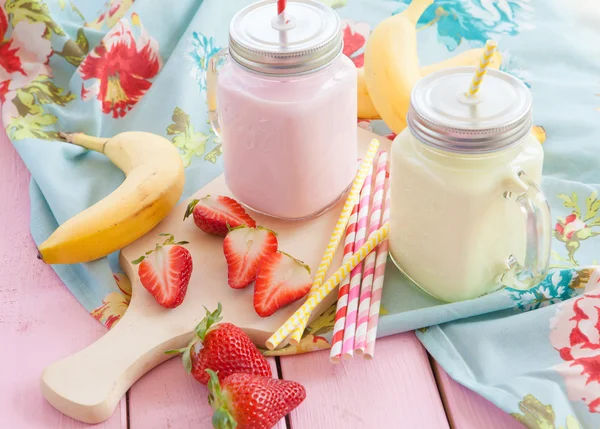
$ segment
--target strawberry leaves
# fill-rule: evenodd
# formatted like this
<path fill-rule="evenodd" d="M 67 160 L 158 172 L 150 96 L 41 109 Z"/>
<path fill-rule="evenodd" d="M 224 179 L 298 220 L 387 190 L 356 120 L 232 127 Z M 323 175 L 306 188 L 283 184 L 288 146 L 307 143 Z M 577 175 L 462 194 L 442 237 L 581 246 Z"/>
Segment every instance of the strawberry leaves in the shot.
<path fill-rule="evenodd" d="M 222 320 L 221 314 L 222 310 L 222 307 L 220 303 L 218 303 L 218 307 L 214 312 L 210 313 L 209 310 L 204 307 L 206 311 L 206 316 L 197 326 L 194 331 L 195 335 L 202 341 L 204 340 L 206 334 L 211 327 L 215 324 Z"/>
<path fill-rule="evenodd" d="M 172 349 L 165 351 L 165 354 L 177 354 L 182 353 L 182 361 L 184 368 L 187 373 L 191 373 L 193 364 L 192 365 L 191 353 L 192 349 L 199 341 L 202 342 L 210 328 L 217 323 L 222 320 L 221 314 L 222 310 L 222 306 L 219 302 L 217 309 L 211 313 L 205 306 L 206 315 L 194 330 L 194 334 L 192 339 L 186 347 L 178 349 Z"/>
<path fill-rule="evenodd" d="M 131 262 L 132 264 L 137 265 L 141 263 L 145 258 L 154 252 L 160 249 L 161 247 L 169 245 L 184 245 L 190 243 L 187 241 L 183 241 L 175 242 L 173 234 L 166 233 L 162 233 L 158 236 L 165 236 L 168 238 L 161 244 L 157 243 L 154 249 L 148 251 L 143 255 Z"/>
<path fill-rule="evenodd" d="M 186 220 L 189 216 L 193 214 L 194 209 L 196 206 L 200 201 L 199 199 L 193 199 L 188 205 L 185 212 L 183 220 Z M 210 195 L 207 195 L 207 197 L 210 197 Z"/>
<path fill-rule="evenodd" d="M 213 412 L 212 421 L 213 428 L 232 429 L 236 428 L 237 423 L 231 414 L 223 397 L 220 384 L 219 379 L 216 373 L 209 369 L 206 370 L 210 377 L 209 382 L 207 387 L 209 392 L 208 401 L 215 411 Z"/>

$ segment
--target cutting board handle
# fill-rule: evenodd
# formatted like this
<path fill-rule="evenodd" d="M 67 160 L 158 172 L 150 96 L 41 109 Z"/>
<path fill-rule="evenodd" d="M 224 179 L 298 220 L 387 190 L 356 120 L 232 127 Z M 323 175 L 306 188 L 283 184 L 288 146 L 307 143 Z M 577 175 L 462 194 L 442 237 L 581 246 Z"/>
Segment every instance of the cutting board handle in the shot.
<path fill-rule="evenodd" d="M 40 386 L 42 393 L 48 402 L 62 413 L 74 419 L 91 424 L 103 422 L 111 416 L 120 400 L 130 387 L 144 374 L 162 362 L 176 355 L 164 354 L 165 350 L 184 347 L 189 340 L 191 333 L 173 338 L 173 329 L 164 324 L 152 323 L 154 317 L 146 315 L 134 307 L 130 307 L 121 320 L 107 333 L 91 345 L 75 354 L 49 365 L 42 373 Z"/>

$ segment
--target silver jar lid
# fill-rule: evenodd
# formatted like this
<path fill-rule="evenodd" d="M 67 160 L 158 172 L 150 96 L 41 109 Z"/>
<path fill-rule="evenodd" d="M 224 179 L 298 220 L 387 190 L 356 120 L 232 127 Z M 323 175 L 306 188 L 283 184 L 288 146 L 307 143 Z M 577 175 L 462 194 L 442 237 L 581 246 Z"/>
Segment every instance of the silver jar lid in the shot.
<path fill-rule="evenodd" d="M 443 150 L 461 153 L 486 153 L 498 151 L 518 143 L 530 132 L 532 126 L 531 93 L 524 83 L 509 74 L 490 68 L 484 77 L 476 98 L 469 98 L 465 95 L 475 71 L 476 67 L 457 67 L 445 69 L 422 78 L 413 88 L 407 120 L 408 127 L 417 138 L 424 143 Z"/>
<path fill-rule="evenodd" d="M 342 51 L 343 41 L 340 17 L 330 8 L 315 0 L 288 0 L 286 8 L 287 25 L 280 25 L 277 20 L 277 0 L 264 0 L 250 5 L 239 11 L 233 18 L 230 25 L 229 48 L 231 57 L 242 66 L 260 73 L 281 75 L 282 74 L 299 74 L 319 69 L 331 63 Z"/>

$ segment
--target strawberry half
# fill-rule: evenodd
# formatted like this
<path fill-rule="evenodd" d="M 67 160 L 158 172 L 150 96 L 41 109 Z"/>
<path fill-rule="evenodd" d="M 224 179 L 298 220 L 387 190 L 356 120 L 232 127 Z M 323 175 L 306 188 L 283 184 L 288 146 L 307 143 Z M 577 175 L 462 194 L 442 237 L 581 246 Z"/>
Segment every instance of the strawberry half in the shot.
<path fill-rule="evenodd" d="M 193 214 L 194 221 L 198 228 L 209 234 L 222 236 L 226 236 L 230 229 L 240 226 L 245 225 L 249 227 L 255 227 L 256 223 L 236 200 L 226 196 L 220 196 L 212 197 L 208 195 L 201 199 L 195 199 L 190 202 L 187 208 L 184 216 L 184 220 Z"/>
<path fill-rule="evenodd" d="M 138 275 L 142 284 L 161 306 L 168 308 L 174 308 L 180 305 L 184 300 L 193 268 L 191 253 L 181 245 L 189 243 L 185 241 L 175 243 L 173 234 L 159 234 L 168 238 L 161 244 L 157 244 L 155 248 L 133 262 L 133 264 L 139 264 Z"/>
<path fill-rule="evenodd" d="M 262 317 L 267 317 L 275 313 L 278 309 L 287 305 L 305 296 L 310 290 L 312 282 L 311 278 L 310 269 L 306 264 L 283 252 L 279 251 L 266 256 L 261 263 L 255 284 L 254 297 L 254 308 L 258 315 Z"/>
<path fill-rule="evenodd" d="M 221 319 L 221 304 L 212 314 L 207 309 L 205 318 L 199 323 L 194 332 L 194 336 L 186 348 L 175 350 L 168 350 L 168 354 L 181 352 L 184 368 L 200 383 L 206 385 L 209 380 L 209 375 L 205 370 L 210 369 L 218 372 L 221 379 L 235 373 L 247 373 L 271 377 L 272 373 L 268 362 L 244 331 L 231 323 L 218 323 Z"/>
<path fill-rule="evenodd" d="M 223 248 L 228 267 L 228 283 L 231 288 L 238 289 L 244 288 L 255 280 L 259 267 L 260 262 L 267 256 L 277 251 L 278 245 L 276 234 L 272 231 L 259 226 L 254 228 L 244 227 L 239 227 L 230 231 L 224 239 Z"/>
<path fill-rule="evenodd" d="M 232 374 L 220 381 L 216 374 L 210 370 L 206 370 L 210 374 L 209 391 L 209 402 L 214 410 L 212 421 L 213 428 L 222 429 L 269 429 L 273 427 L 283 418 L 302 403 L 306 397 L 305 388 L 297 382 L 249 374 Z"/>

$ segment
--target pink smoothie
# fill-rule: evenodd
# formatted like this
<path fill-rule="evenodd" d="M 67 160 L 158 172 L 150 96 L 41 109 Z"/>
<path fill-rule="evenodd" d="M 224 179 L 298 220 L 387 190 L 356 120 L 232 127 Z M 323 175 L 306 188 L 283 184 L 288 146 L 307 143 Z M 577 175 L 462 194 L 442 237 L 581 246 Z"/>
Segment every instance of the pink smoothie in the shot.
<path fill-rule="evenodd" d="M 245 70 L 230 59 L 219 73 L 217 95 L 223 145 L 224 166 L 226 183 L 238 201 L 256 211 L 281 218 L 296 219 L 314 216 L 329 208 L 341 198 L 355 177 L 357 161 L 357 132 L 356 121 L 357 107 L 356 70 L 354 64 L 343 54 L 326 68 L 316 72 L 300 76 L 275 77 L 256 74 Z"/>

